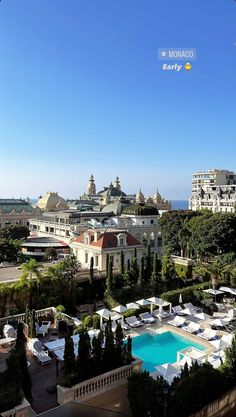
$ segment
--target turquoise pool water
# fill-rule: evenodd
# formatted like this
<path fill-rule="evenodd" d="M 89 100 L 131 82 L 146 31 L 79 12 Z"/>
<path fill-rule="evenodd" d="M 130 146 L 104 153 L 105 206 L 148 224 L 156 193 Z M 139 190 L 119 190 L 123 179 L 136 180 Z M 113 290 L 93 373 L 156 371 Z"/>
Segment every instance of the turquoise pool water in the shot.
<path fill-rule="evenodd" d="M 155 371 L 155 366 L 160 365 L 166 363 L 171 363 L 176 362 L 177 356 L 177 351 L 192 346 L 200 350 L 205 350 L 205 348 L 202 344 L 195 343 L 191 340 L 183 337 L 173 332 L 168 331 L 161 334 L 153 334 L 145 333 L 139 336 L 132 338 L 132 351 L 133 355 L 138 357 L 143 360 L 143 369 L 151 372 Z"/>

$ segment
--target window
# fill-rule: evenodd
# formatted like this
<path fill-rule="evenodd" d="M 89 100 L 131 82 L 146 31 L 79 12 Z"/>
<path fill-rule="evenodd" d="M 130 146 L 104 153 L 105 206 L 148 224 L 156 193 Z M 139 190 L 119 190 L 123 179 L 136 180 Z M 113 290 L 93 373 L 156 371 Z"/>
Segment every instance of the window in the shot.
<path fill-rule="evenodd" d="M 96 254 L 95 259 L 95 266 L 98 266 L 98 256 Z"/>
<path fill-rule="evenodd" d="M 88 254 L 89 253 L 85 252 L 85 263 L 88 263 Z"/>

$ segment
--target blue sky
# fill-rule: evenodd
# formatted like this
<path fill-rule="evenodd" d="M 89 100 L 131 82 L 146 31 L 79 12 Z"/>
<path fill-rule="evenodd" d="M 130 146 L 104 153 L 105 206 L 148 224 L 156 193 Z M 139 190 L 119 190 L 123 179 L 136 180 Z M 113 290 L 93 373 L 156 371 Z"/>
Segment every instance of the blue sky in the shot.
<path fill-rule="evenodd" d="M 125 192 L 135 192 L 141 187 L 145 194 L 153 194 L 157 184 L 160 191 L 166 198 L 183 199 L 190 195 L 192 171 L 217 167 L 235 170 L 236 136 L 235 114 L 236 108 L 236 5 L 234 0 L 129 0 L 1 0 L 0 8 L 0 197 L 37 196 L 49 190 L 57 191 L 65 197 L 76 197 L 85 190 L 90 173 L 94 174 L 98 189 L 119 175 Z M 169 72 L 161 70 L 161 63 L 157 58 L 157 49 L 162 48 L 197 48 L 197 58 L 191 71 Z"/>

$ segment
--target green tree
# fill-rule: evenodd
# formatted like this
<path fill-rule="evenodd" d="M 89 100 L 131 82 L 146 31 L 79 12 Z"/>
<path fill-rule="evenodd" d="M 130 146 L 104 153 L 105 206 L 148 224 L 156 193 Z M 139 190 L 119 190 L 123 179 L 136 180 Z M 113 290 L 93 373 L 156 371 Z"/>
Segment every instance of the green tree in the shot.
<path fill-rule="evenodd" d="M 123 343 L 124 338 L 124 334 L 120 323 L 118 323 L 115 332 L 115 367 L 119 367 L 123 365 L 124 365 L 124 341 Z"/>
<path fill-rule="evenodd" d="M 120 253 L 120 260 L 119 271 L 122 276 L 124 275 L 124 254 L 122 250 Z"/>
<path fill-rule="evenodd" d="M 234 385 L 235 385 L 236 381 L 236 336 L 234 335 L 231 346 L 225 349 L 225 356 L 224 367 L 226 368 L 227 372 L 231 379 Z"/>
<path fill-rule="evenodd" d="M 151 276 L 151 248 L 150 243 L 147 248 L 146 261 L 146 276 L 147 280 L 149 280 Z"/>
<path fill-rule="evenodd" d="M 32 398 L 31 390 L 32 384 L 31 378 L 29 372 L 27 359 L 26 352 L 26 342 L 27 342 L 26 338 L 24 334 L 24 326 L 22 322 L 21 321 L 18 325 L 16 342 L 15 345 L 14 349 L 18 359 L 18 363 L 19 369 L 21 376 L 22 388 L 26 398 L 29 400 L 33 399 Z"/>
<path fill-rule="evenodd" d="M 92 364 L 93 364 L 92 368 L 94 373 L 98 374 L 102 372 L 102 365 L 103 347 L 102 349 L 103 338 L 94 336 L 92 340 Z"/>
<path fill-rule="evenodd" d="M 4 238 L 0 238 L 0 262 L 15 262 L 17 259 L 19 255 L 19 246 L 17 241 L 8 240 Z"/>
<path fill-rule="evenodd" d="M 26 239 L 30 234 L 28 227 L 20 225 L 10 225 L 0 230 L 0 237 L 3 237 L 4 239 L 11 240 L 17 240 Z"/>
<path fill-rule="evenodd" d="M 236 268 L 235 264 L 227 265 L 223 266 L 220 260 L 218 259 L 213 260 L 215 261 L 209 262 L 204 262 L 197 264 L 194 268 L 194 272 L 200 275 L 206 275 L 210 276 L 213 289 L 217 287 L 219 279 L 224 279 L 226 274 L 233 276 L 236 274 Z"/>
<path fill-rule="evenodd" d="M 170 280 L 177 276 L 176 275 L 174 264 L 174 263 L 170 254 L 168 253 L 162 257 L 162 268 L 161 273 L 163 281 L 164 280 Z"/>
<path fill-rule="evenodd" d="M 89 280 L 90 284 L 93 284 L 94 282 L 94 259 L 92 256 L 90 259 L 90 265 L 89 276 Z"/>
<path fill-rule="evenodd" d="M 114 286 L 113 277 L 113 261 L 111 257 L 109 260 L 108 269 L 108 273 L 106 281 L 106 293 L 110 295 L 112 295 L 112 291 Z"/>
<path fill-rule="evenodd" d="M 153 263 L 153 269 L 152 271 L 150 284 L 151 290 L 155 295 L 156 293 L 159 279 L 158 278 L 158 257 L 157 253 L 154 254 Z"/>
<path fill-rule="evenodd" d="M 64 370 L 63 370 L 65 374 L 70 374 L 74 372 L 75 368 L 75 362 L 74 343 L 72 337 L 71 338 L 68 334 L 65 338 L 64 360 Z"/>
<path fill-rule="evenodd" d="M 21 282 L 28 285 L 27 286 L 29 291 L 29 307 L 31 310 L 32 306 L 32 294 L 34 283 L 34 279 L 38 282 L 40 281 L 41 277 L 40 268 L 42 268 L 42 265 L 38 263 L 35 259 L 31 258 L 29 262 L 23 263 L 21 266 L 22 269 Z"/>
<path fill-rule="evenodd" d="M 132 271 L 135 278 L 137 281 L 138 275 L 138 270 L 137 255 L 137 248 L 134 249 L 134 254 L 132 260 Z"/>
<path fill-rule="evenodd" d="M 79 333 L 78 355 L 77 366 L 78 370 L 78 374 L 80 381 L 81 381 L 90 377 L 91 371 L 91 351 L 90 338 L 87 332 L 84 328 L 82 328 Z"/>
<path fill-rule="evenodd" d="M 114 364 L 115 353 L 114 336 L 112 331 L 112 327 L 111 320 L 110 317 L 105 328 L 105 344 L 103 352 L 103 371 L 108 371 L 112 369 Z"/>
<path fill-rule="evenodd" d="M 58 255 L 57 252 L 55 248 L 47 248 L 45 252 L 44 258 L 47 260 L 53 260 L 57 259 Z"/>
<path fill-rule="evenodd" d="M 137 283 L 138 288 L 141 290 L 143 289 L 145 284 L 144 269 L 144 258 L 143 255 L 140 259 L 139 271 L 139 275 Z"/>
<path fill-rule="evenodd" d="M 148 372 L 145 371 L 140 373 L 133 373 L 128 379 L 128 396 L 129 402 L 133 417 L 144 417 L 148 416 L 153 417 L 159 416 L 159 414 L 156 414 L 157 410 L 156 397 L 156 393 L 157 385 L 153 378 L 150 377 Z"/>

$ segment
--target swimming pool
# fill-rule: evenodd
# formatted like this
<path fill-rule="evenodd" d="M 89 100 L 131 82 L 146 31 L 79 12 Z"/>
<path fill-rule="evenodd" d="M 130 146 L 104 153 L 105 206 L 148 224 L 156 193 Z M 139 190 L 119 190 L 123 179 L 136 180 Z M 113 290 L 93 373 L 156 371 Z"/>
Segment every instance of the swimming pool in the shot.
<path fill-rule="evenodd" d="M 177 356 L 177 351 L 192 346 L 200 350 L 204 350 L 207 349 L 203 345 L 196 343 L 189 339 L 181 336 L 171 331 L 167 331 L 160 334 L 153 334 L 145 333 L 139 336 L 132 338 L 132 351 L 133 355 L 138 357 L 143 360 L 143 369 L 144 369 L 150 372 L 155 372 L 155 366 L 160 365 L 166 363 L 171 363 L 176 362 Z"/>

